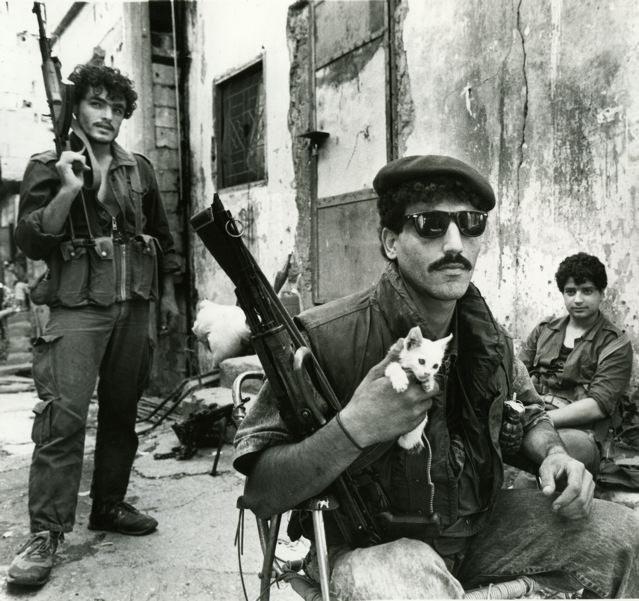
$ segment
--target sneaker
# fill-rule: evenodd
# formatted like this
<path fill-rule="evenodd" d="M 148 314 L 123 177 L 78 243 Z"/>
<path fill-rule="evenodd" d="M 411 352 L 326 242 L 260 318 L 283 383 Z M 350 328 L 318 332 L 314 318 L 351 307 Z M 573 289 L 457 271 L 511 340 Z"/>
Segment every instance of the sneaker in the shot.
<path fill-rule="evenodd" d="M 19 549 L 8 570 L 7 583 L 25 586 L 41 586 L 48 581 L 53 565 L 53 560 L 58 544 L 63 538 L 63 533 L 43 531 L 37 533 L 33 533 L 29 540 Z"/>
<path fill-rule="evenodd" d="M 152 517 L 144 514 L 128 503 L 122 501 L 101 509 L 93 508 L 90 515 L 88 527 L 91 530 L 103 530 L 116 532 L 127 535 L 145 535 L 151 533 L 157 528 L 158 522 Z"/>

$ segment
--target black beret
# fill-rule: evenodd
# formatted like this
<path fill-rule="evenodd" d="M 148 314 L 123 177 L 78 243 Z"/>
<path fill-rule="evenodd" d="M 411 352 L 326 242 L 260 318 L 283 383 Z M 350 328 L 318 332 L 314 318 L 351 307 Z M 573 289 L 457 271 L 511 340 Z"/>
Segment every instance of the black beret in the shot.
<path fill-rule="evenodd" d="M 373 186 L 378 195 L 398 187 L 399 185 L 413 181 L 425 182 L 455 179 L 462 182 L 468 189 L 479 197 L 481 204 L 478 208 L 488 211 L 495 207 L 495 197 L 493 189 L 487 179 L 471 166 L 455 158 L 439 155 L 413 155 L 392 161 L 386 165 L 378 172 L 373 181 Z"/>

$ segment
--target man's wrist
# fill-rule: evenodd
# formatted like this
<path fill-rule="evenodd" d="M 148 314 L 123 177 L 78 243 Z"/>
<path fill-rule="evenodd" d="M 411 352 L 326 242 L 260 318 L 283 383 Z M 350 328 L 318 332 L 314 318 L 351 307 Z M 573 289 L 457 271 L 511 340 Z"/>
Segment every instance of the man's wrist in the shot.
<path fill-rule="evenodd" d="M 563 445 L 559 444 L 554 444 L 548 448 L 545 456 L 548 457 L 551 455 L 556 454 L 568 454 L 566 449 Z"/>
<path fill-rule="evenodd" d="M 66 200 L 75 200 L 75 198 L 80 192 L 83 186 L 81 182 L 67 182 L 63 182 L 58 191 L 58 195 Z"/>
<path fill-rule="evenodd" d="M 339 420 L 335 420 L 344 432 L 346 437 L 358 448 L 366 448 L 368 445 L 367 441 L 362 439 L 361 433 L 357 427 L 357 420 L 352 418 L 346 407 L 339 412 Z"/>
<path fill-rule="evenodd" d="M 364 450 L 364 447 L 357 442 L 351 433 L 348 429 L 344 424 L 342 420 L 339 411 L 334 418 L 336 422 L 344 434 L 352 444 L 355 447 L 360 451 Z"/>

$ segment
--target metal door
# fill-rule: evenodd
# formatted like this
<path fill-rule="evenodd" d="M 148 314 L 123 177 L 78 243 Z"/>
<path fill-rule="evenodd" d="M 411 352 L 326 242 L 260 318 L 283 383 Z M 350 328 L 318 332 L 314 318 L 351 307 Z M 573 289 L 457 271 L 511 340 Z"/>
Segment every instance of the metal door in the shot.
<path fill-rule="evenodd" d="M 389 30 L 389 12 L 386 0 L 335 1 L 329 0 L 312 4 L 315 119 L 316 129 L 330 134 L 316 152 L 316 184 L 312 231 L 314 302 L 321 303 L 354 292 L 374 283 L 383 267 L 377 232 L 376 196 L 371 186 L 374 175 L 387 161 L 390 147 L 389 106 L 390 89 Z"/>

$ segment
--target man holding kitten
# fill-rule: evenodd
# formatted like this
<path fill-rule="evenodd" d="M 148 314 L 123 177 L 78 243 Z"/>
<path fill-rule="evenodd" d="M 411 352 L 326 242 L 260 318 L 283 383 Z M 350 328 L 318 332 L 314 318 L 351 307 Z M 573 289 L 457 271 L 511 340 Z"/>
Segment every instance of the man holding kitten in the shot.
<path fill-rule="evenodd" d="M 344 408 L 327 425 L 302 442 L 293 444 L 266 385 L 236 436 L 235 468 L 248 475 L 243 501 L 259 516 L 268 517 L 292 508 L 323 491 L 348 468 L 382 532 L 380 543 L 351 549 L 328 512 L 327 517 L 331 594 L 341 600 L 368 599 L 462 598 L 466 588 L 532 574 L 541 584 L 566 591 L 585 590 L 596 597 L 639 597 L 639 519 L 626 507 L 593 499 L 594 485 L 590 473 L 567 453 L 520 361 L 514 357 L 510 338 L 498 324 L 471 279 L 495 197 L 490 183 L 470 165 L 447 156 L 410 156 L 390 162 L 380 170 L 372 183 L 378 195 L 381 249 L 389 263 L 373 288 L 304 312 L 298 321 Z M 434 388 L 428 392 L 413 377 L 406 391 L 397 392 L 384 374 L 389 363 L 397 360 L 407 333 L 417 324 L 425 338 L 436 340 L 453 333 Z M 538 465 L 542 490 L 503 490 L 503 451 L 500 445 L 505 402 L 515 395 L 523 403 L 521 455 Z M 399 437 L 417 427 L 428 414 L 423 448 L 411 452 L 396 444 Z M 306 570 L 313 577 L 317 566 L 312 552 Z M 302 521 L 301 533 L 312 537 Z"/>

